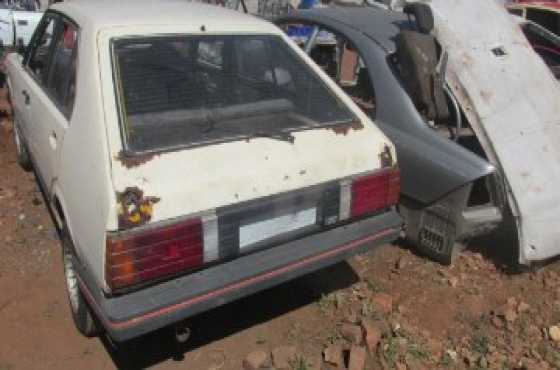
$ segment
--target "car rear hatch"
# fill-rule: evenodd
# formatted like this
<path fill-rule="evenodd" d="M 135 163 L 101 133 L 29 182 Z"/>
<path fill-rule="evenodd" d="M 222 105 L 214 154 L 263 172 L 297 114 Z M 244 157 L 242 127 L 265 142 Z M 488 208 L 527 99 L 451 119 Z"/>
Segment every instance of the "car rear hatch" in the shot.
<path fill-rule="evenodd" d="M 307 64 L 278 36 L 182 36 L 170 38 L 125 39 L 114 42 L 116 81 L 120 81 L 118 92 L 122 110 L 121 125 L 124 147 L 112 163 L 112 177 L 116 195 L 115 216 L 117 220 L 107 238 L 106 280 L 113 291 L 182 273 L 273 246 L 347 222 L 389 210 L 398 201 L 399 177 L 393 145 L 345 96 L 334 92 L 336 85 L 316 75 L 318 68 Z"/>
<path fill-rule="evenodd" d="M 227 143 L 156 155 L 142 163 L 133 165 L 126 159 L 114 162 L 113 175 L 118 202 L 117 208 L 120 231 L 114 235 L 117 240 L 124 236 L 137 234 L 139 230 L 150 230 L 150 224 L 159 226 L 196 223 L 192 232 L 200 245 L 193 246 L 192 253 L 182 257 L 189 260 L 179 270 L 197 267 L 272 246 L 346 222 L 353 216 L 357 218 L 388 210 L 398 199 L 398 172 L 393 166 L 382 169 L 385 140 L 373 126 L 367 126 L 359 130 L 351 130 L 345 135 L 338 134 L 331 129 L 318 129 L 296 133 L 294 144 L 264 138 Z M 363 191 L 359 190 L 360 180 L 373 178 L 373 182 L 365 183 Z M 361 211 L 359 201 L 367 203 Z"/>

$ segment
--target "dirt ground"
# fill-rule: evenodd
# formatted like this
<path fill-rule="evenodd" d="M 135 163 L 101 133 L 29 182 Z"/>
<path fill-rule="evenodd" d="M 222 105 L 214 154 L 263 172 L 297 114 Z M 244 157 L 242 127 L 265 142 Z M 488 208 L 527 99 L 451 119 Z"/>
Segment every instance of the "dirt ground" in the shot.
<path fill-rule="evenodd" d="M 369 320 L 380 334 L 367 356 L 365 369 L 481 369 L 560 369 L 560 328 L 555 327 L 560 321 L 560 269 L 558 263 L 551 263 L 537 270 L 519 273 L 510 264 L 514 244 L 505 229 L 490 237 L 470 242 L 468 249 L 451 268 L 441 266 L 418 256 L 402 245 L 388 245 L 352 260 L 195 317 L 191 320 L 192 340 L 182 345 L 175 343 L 168 328 L 116 347 L 106 338 L 85 339 L 74 329 L 65 293 L 59 243 L 32 174 L 24 172 L 17 166 L 9 119 L 4 119 L 0 125 L 0 307 L 0 370 L 27 369 L 93 369 L 138 368 L 214 370 L 242 369 L 244 360 L 251 351 L 269 351 L 282 346 L 294 346 L 300 359 L 320 359 L 326 347 L 340 349 L 347 358 L 353 339 L 349 332 L 362 320 Z M 313 368 L 301 364 L 290 367 L 300 370 Z"/>

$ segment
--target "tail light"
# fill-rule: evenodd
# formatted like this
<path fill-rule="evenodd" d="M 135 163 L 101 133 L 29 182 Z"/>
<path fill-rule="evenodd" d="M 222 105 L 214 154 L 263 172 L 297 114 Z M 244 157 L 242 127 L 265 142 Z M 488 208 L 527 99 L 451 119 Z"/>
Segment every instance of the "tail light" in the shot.
<path fill-rule="evenodd" d="M 122 235 L 108 236 L 106 243 L 106 281 L 111 289 L 116 290 L 143 282 L 176 274 L 180 272 L 201 266 L 204 262 L 204 242 L 205 238 L 202 220 L 197 218 L 171 225 L 126 233 Z"/>
<path fill-rule="evenodd" d="M 355 179 L 351 185 L 351 203 L 350 216 L 354 218 L 360 217 L 389 207 L 398 203 L 400 191 L 400 173 L 398 168 L 389 168 Z"/>

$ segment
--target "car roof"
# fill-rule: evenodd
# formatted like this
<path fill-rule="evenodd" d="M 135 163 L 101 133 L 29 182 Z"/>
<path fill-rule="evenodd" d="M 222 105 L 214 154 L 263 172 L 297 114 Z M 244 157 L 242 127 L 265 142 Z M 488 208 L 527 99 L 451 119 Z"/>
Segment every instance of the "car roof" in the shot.
<path fill-rule="evenodd" d="M 226 26 L 237 23 L 256 30 L 272 31 L 276 29 L 266 22 L 255 17 L 221 7 L 182 0 L 72 0 L 54 4 L 50 9 L 61 12 L 76 21 L 81 28 L 89 28 L 95 31 L 106 28 L 114 27 L 194 24 L 199 23 L 209 31 L 231 31 L 231 27 Z"/>
<path fill-rule="evenodd" d="M 283 19 L 289 19 L 292 17 L 304 19 L 317 22 L 325 21 L 329 21 L 341 24 L 364 34 L 378 43 L 387 51 L 393 51 L 395 48 L 394 41 L 395 37 L 401 30 L 411 28 L 410 23 L 407 16 L 402 13 L 388 10 L 378 7 L 332 6 L 330 7 L 316 8 L 296 11 Z"/>

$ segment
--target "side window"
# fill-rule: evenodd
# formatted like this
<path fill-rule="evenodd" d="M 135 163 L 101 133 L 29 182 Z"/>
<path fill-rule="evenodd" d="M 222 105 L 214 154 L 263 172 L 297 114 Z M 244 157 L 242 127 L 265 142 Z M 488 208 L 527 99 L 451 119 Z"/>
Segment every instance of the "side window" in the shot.
<path fill-rule="evenodd" d="M 55 31 L 56 19 L 51 17 L 52 18 L 47 18 L 41 27 L 38 35 L 30 51 L 30 55 L 28 65 L 31 71 L 41 82 L 45 81 L 47 76 L 50 51 Z"/>
<path fill-rule="evenodd" d="M 235 48 L 237 60 L 237 71 L 240 76 L 253 81 L 263 81 L 266 77 L 271 65 L 264 40 L 256 39 L 235 40 Z"/>
<path fill-rule="evenodd" d="M 204 64 L 212 66 L 221 69 L 223 66 L 223 55 L 224 41 L 200 41 L 198 44 L 198 62 Z"/>
<path fill-rule="evenodd" d="M 74 102 L 75 94 L 78 34 L 78 27 L 67 21 L 63 21 L 60 34 L 58 34 L 54 49 L 47 87 L 52 97 L 64 114 L 68 117 L 71 115 Z"/>
<path fill-rule="evenodd" d="M 289 23 L 282 26 L 287 35 L 303 48 L 309 47 L 309 42 L 317 26 L 317 33 L 310 51 L 310 56 L 320 68 L 324 70 L 353 100 L 363 111 L 371 117 L 375 117 L 376 111 L 376 103 L 374 86 L 370 78 L 370 74 L 358 51 L 351 42 L 345 36 L 314 24 L 307 24 Z"/>

